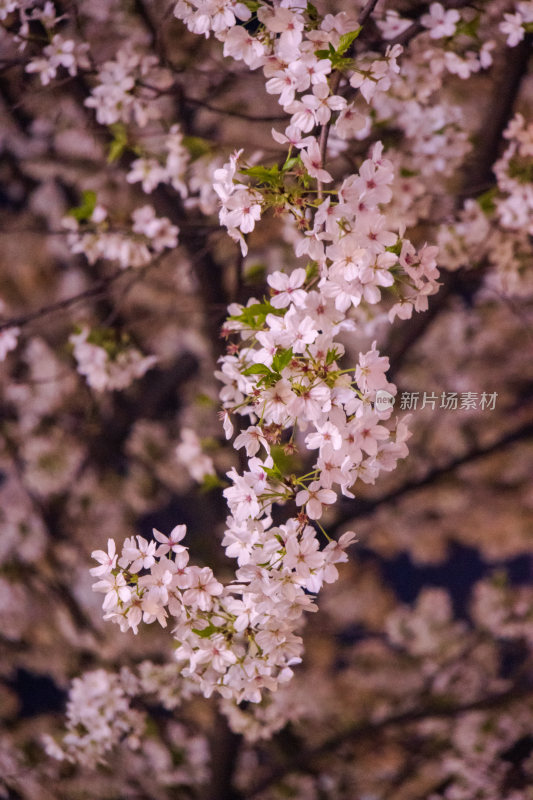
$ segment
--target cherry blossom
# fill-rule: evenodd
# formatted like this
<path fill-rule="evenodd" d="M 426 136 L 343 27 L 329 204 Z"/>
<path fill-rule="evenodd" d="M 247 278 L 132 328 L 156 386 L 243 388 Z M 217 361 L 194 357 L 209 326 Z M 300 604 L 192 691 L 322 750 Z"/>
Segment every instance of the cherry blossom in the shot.
<path fill-rule="evenodd" d="M 317 520 L 322 516 L 323 510 L 322 506 L 334 503 L 337 498 L 336 493 L 330 489 L 320 488 L 320 482 L 316 481 L 310 484 L 306 489 L 301 491 L 296 494 L 295 501 L 298 505 L 305 505 L 307 515 L 310 519 Z"/>
<path fill-rule="evenodd" d="M 420 21 L 422 25 L 429 29 L 431 38 L 436 39 L 453 36 L 455 32 L 457 23 L 460 18 L 460 13 L 455 9 L 445 10 L 441 3 L 435 2 L 430 5 L 428 14 L 422 16 Z"/>

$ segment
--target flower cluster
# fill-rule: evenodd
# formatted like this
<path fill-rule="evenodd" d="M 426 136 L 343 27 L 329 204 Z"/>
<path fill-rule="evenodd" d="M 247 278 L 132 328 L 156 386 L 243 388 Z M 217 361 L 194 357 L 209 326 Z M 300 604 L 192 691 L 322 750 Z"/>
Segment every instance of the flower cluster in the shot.
<path fill-rule="evenodd" d="M 176 457 L 179 463 L 187 469 L 193 480 L 202 483 L 206 477 L 215 475 L 215 471 L 212 459 L 208 455 L 203 452 L 200 440 L 195 432 L 189 428 L 182 428 L 181 433 L 181 440 L 176 449 Z"/>
<path fill-rule="evenodd" d="M 504 13 L 504 21 L 500 23 L 500 31 L 507 36 L 507 45 L 512 48 L 520 43 L 524 38 L 527 31 L 531 32 L 533 24 L 533 2 L 530 0 L 524 0 L 515 3 L 515 9 L 514 13 Z"/>
<path fill-rule="evenodd" d="M 55 34 L 50 43 L 42 51 L 42 56 L 31 61 L 26 67 L 27 73 L 37 73 L 43 86 L 48 85 L 57 75 L 58 69 L 65 68 L 71 76 L 75 76 L 80 66 L 87 67 L 86 52 L 88 45 L 78 44 L 72 39 L 65 39 L 59 34 Z"/>
<path fill-rule="evenodd" d="M 67 732 L 59 746 L 48 734 L 42 737 L 43 744 L 48 754 L 56 759 L 79 763 L 91 768 L 106 762 L 112 750 L 120 743 L 128 747 L 130 759 L 133 752 L 140 749 L 141 739 L 146 733 L 146 712 L 132 707 L 135 700 L 158 702 L 167 710 L 174 710 L 189 697 L 187 686 L 179 683 L 176 665 L 159 666 L 149 661 L 142 661 L 135 670 L 123 668 L 117 675 L 100 669 L 86 673 L 72 682 L 67 707 Z M 169 784 L 201 784 L 207 779 L 207 743 L 204 737 L 190 735 L 183 726 L 175 724 L 169 727 L 169 737 L 181 764 L 163 771 L 162 779 L 167 778 Z M 149 739 L 143 746 L 149 750 L 157 745 Z"/>
<path fill-rule="evenodd" d="M 517 114 L 511 121 L 504 134 L 505 138 L 509 140 L 509 145 L 499 160 L 494 164 L 494 170 L 502 197 L 496 201 L 497 212 L 502 226 L 511 230 L 525 232 L 533 236 L 533 122 L 527 123 L 522 114 Z"/>
<path fill-rule="evenodd" d="M 254 179 L 259 187 L 251 187 L 234 179 L 242 151 L 235 153 L 225 165 L 215 173 L 214 187 L 222 202 L 220 220 L 234 239 L 240 242 L 243 255 L 248 251 L 242 235 L 252 231 L 264 208 L 274 207 L 277 213 L 284 211 L 291 213 L 302 228 L 309 228 L 309 220 L 316 207 L 316 199 L 309 194 L 309 178 L 318 181 L 318 198 L 322 199 L 322 183 L 330 183 L 334 179 L 322 162 L 327 154 L 314 133 L 317 128 L 331 125 L 332 137 L 338 140 L 351 138 L 367 126 L 367 120 L 354 104 L 335 91 L 336 81 L 342 74 L 334 69 L 343 69 L 346 81 L 369 102 L 379 93 L 390 89 L 392 75 L 399 72 L 397 60 L 403 49 L 398 45 L 388 48 L 385 55 L 355 62 L 344 56 L 360 32 L 357 19 L 344 12 L 315 19 L 316 9 L 259 6 L 254 14 L 257 27 L 253 36 L 235 22 L 237 18 L 250 19 L 250 11 L 242 5 L 226 6 L 223 20 L 217 12 L 210 18 L 205 12 L 205 6 L 197 7 L 178 3 L 174 13 L 196 32 L 200 23 L 206 35 L 212 30 L 224 43 L 224 53 L 247 64 L 252 69 L 262 66 L 266 81 L 266 92 L 278 96 L 279 105 L 291 116 L 284 132 L 272 131 L 273 138 L 281 144 L 289 145 L 289 153 L 281 171 L 277 167 L 271 170 L 260 167 L 243 168 L 240 172 Z M 331 205 L 336 207 L 335 195 L 332 191 Z"/>
<path fill-rule="evenodd" d="M 53 2 L 46 0 L 42 8 L 32 7 L 30 2 L 12 2 L 7 4 L 7 8 L 0 9 L 0 18 L 5 18 L 10 11 L 14 11 L 18 7 L 21 25 L 19 36 L 23 44 L 25 38 L 29 37 L 29 22 L 38 22 L 45 30 L 49 43 L 44 46 L 38 57 L 32 58 L 26 66 L 25 72 L 38 74 L 42 86 L 46 86 L 56 78 L 59 70 L 66 70 L 71 77 L 77 76 L 79 69 L 86 69 L 90 66 L 87 55 L 89 44 L 78 42 L 71 38 L 66 38 L 59 33 L 53 33 L 55 29 L 65 16 L 58 16 Z"/>
<path fill-rule="evenodd" d="M 73 347 L 73 354 L 76 361 L 78 372 L 85 377 L 89 386 L 97 392 L 122 390 L 126 388 L 135 380 L 140 378 L 157 363 L 157 356 L 143 356 L 139 350 L 125 342 L 117 342 L 115 337 L 106 332 L 92 331 L 85 325 L 80 331 L 71 335 L 69 340 Z"/>
<path fill-rule="evenodd" d="M 316 609 L 308 591 L 316 591 L 324 580 L 330 582 L 338 575 L 335 564 L 346 559 L 344 550 L 353 540 L 353 534 L 345 534 L 339 543 L 331 543 L 320 552 L 313 528 L 292 520 L 287 524 L 266 531 L 259 522 L 248 558 L 245 547 L 239 554 L 235 581 L 225 586 L 215 578 L 210 568 L 189 565 L 188 549 L 180 544 L 187 530 L 184 525 L 176 526 L 168 537 L 154 529 L 155 540 L 149 542 L 141 536 L 126 539 L 119 559 L 114 540 L 109 539 L 107 552 L 95 551 L 92 556 L 100 563 L 90 571 L 98 579 L 93 588 L 105 594 L 103 605 L 105 618 L 118 623 L 122 629 L 136 632 L 141 622 L 148 624 L 157 621 L 166 628 L 168 616 L 172 618 L 174 637 L 179 643 L 175 654 L 181 668 L 181 674 L 208 697 L 216 690 L 226 698 L 258 702 L 265 687 L 272 690 L 292 676 L 291 666 L 300 661 L 301 639 L 295 633 L 303 611 Z"/>
<path fill-rule="evenodd" d="M 239 242 L 243 256 L 247 254 L 248 250 L 242 234 L 249 233 L 254 229 L 256 221 L 260 219 L 262 197 L 260 193 L 249 189 L 245 184 L 235 182 L 234 178 L 237 167 L 238 160 L 243 150 L 233 154 L 225 165 L 214 172 L 214 182 L 213 187 L 221 202 L 221 208 L 219 213 L 220 223 L 228 228 L 228 233 L 234 240 Z"/>
<path fill-rule="evenodd" d="M 140 738 L 144 730 L 144 718 L 140 712 L 132 708 L 119 676 L 100 669 L 95 671 L 85 673 L 83 677 L 74 679 L 70 692 L 67 707 L 67 720 L 68 732 L 63 739 L 61 748 L 49 737 L 45 737 L 44 742 L 48 753 L 54 757 L 93 766 L 104 761 L 106 754 L 120 742 L 126 740 L 127 745 L 133 750 L 140 746 Z"/>
<path fill-rule="evenodd" d="M 438 39 L 446 37 L 451 37 L 455 34 L 457 25 L 460 19 L 460 12 L 456 9 L 452 9 L 446 10 L 439 2 L 435 2 L 430 5 L 429 12 L 421 17 L 420 23 L 429 30 L 431 39 Z"/>
<path fill-rule="evenodd" d="M 83 253 L 91 265 L 100 259 L 104 259 L 118 262 L 121 268 L 142 267 L 150 263 L 155 255 L 177 246 L 178 240 L 179 228 L 171 223 L 167 217 L 157 217 L 154 208 L 148 205 L 135 209 L 131 215 L 133 223 L 130 231 L 111 230 L 107 209 L 101 205 L 89 209 L 86 217 L 82 215 L 64 217 L 63 226 L 68 230 L 67 243 L 73 253 Z"/>
<path fill-rule="evenodd" d="M 442 226 L 439 233 L 439 241 L 442 263 L 449 269 L 456 269 L 462 266 L 490 266 L 485 283 L 492 289 L 510 295 L 524 295 L 531 285 L 531 274 L 528 266 L 530 255 L 530 237 L 533 230 L 531 222 L 533 207 L 533 125 L 527 124 L 522 114 L 516 114 L 504 132 L 504 136 L 510 143 L 499 160 L 493 166 L 498 184 L 475 199 L 466 200 L 455 222 Z"/>
<path fill-rule="evenodd" d="M 164 140 L 165 157 L 163 162 L 153 157 L 141 156 L 133 161 L 126 179 L 129 183 L 141 183 L 143 191 L 149 194 L 161 183 L 170 184 L 183 198 L 187 197 L 188 189 L 185 180 L 185 174 L 190 158 L 188 150 L 183 146 L 183 135 L 179 125 L 173 125 Z"/>
<path fill-rule="evenodd" d="M 158 66 L 158 60 L 155 56 L 138 53 L 131 45 L 126 45 L 118 51 L 115 59 L 104 63 L 98 73 L 98 82 L 85 102 L 86 107 L 95 109 L 97 121 L 104 125 L 110 125 L 118 122 L 127 123 L 134 121 L 140 127 L 146 126 L 149 121 L 160 117 L 160 110 L 154 100 L 154 93 L 142 85 L 146 84 L 160 88 L 168 84 L 168 77 Z"/>

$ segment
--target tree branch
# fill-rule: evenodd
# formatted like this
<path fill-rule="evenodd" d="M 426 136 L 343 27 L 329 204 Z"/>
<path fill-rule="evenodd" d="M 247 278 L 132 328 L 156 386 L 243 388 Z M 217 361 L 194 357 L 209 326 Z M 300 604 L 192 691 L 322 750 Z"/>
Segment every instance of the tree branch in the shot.
<path fill-rule="evenodd" d="M 522 686 L 515 686 L 508 690 L 467 703 L 452 705 L 442 705 L 434 708 L 412 709 L 376 722 L 359 722 L 332 736 L 316 747 L 305 750 L 294 756 L 289 764 L 283 764 L 276 767 L 268 774 L 249 789 L 246 795 L 248 799 L 254 797 L 292 773 L 305 771 L 318 759 L 333 752 L 345 743 L 375 737 L 388 730 L 425 720 L 440 718 L 453 718 L 465 713 L 495 709 L 505 704 L 531 696 L 533 692 L 533 686 L 529 680 Z"/>
<path fill-rule="evenodd" d="M 241 796 L 235 789 L 233 785 L 234 774 L 241 741 L 241 737 L 230 730 L 226 719 L 221 713 L 217 711 L 211 741 L 211 780 L 205 800 L 240 800 Z"/>
<path fill-rule="evenodd" d="M 228 116 L 253 122 L 277 122 L 286 121 L 286 115 L 252 115 L 236 110 L 220 108 L 212 105 L 208 101 L 183 96 L 182 98 L 184 103 L 190 105 L 203 108 L 210 111 L 224 116 Z"/>
<path fill-rule="evenodd" d="M 0 322 L 0 332 L 13 327 L 20 327 L 28 323 L 49 315 L 55 312 L 65 310 L 81 302 L 101 296 L 105 295 L 110 285 L 116 281 L 122 276 L 130 272 L 132 268 L 127 268 L 118 270 L 108 277 L 100 280 L 93 286 L 86 290 L 76 295 L 69 297 L 20 316 L 12 317 L 10 319 Z"/>
<path fill-rule="evenodd" d="M 336 527 L 349 521 L 371 515 L 378 507 L 395 501 L 410 493 L 431 485 L 467 463 L 471 463 L 506 448 L 515 443 L 533 436 L 533 422 L 529 422 L 516 430 L 508 433 L 491 444 L 484 447 L 478 447 L 440 467 L 433 468 L 423 477 L 417 480 L 409 482 L 374 500 L 369 501 L 359 500 L 359 507 L 350 511 L 347 507 L 342 512 L 342 505 L 340 516 L 336 522 Z M 352 506 L 355 501 L 351 501 Z"/>
<path fill-rule="evenodd" d="M 358 17 L 358 22 L 360 26 L 363 26 L 371 16 L 379 0 L 367 0 L 366 4 L 360 13 Z"/>

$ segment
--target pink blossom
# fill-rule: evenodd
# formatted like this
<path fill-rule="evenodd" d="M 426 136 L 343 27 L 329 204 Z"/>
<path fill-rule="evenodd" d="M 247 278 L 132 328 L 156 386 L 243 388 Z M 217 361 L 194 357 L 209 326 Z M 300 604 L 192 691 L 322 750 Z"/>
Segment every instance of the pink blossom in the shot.
<path fill-rule="evenodd" d="M 333 490 L 322 488 L 320 482 L 315 481 L 308 485 L 307 489 L 299 491 L 296 495 L 295 499 L 296 505 L 306 505 L 306 512 L 310 519 L 317 520 L 322 516 L 323 510 L 322 506 L 332 504 L 336 502 L 337 496 Z"/>

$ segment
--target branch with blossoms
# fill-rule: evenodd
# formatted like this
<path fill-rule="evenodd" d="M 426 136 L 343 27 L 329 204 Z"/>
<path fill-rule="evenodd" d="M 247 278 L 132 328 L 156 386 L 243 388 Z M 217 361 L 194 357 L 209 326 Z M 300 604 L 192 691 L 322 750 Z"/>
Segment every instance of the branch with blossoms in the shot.
<path fill-rule="evenodd" d="M 246 255 L 248 246 L 245 238 L 268 209 L 293 219 L 298 235 L 293 254 L 307 259 L 307 266 L 268 275 L 271 296 L 231 305 L 222 335 L 235 338 L 220 361 L 224 429 L 230 439 L 235 421 L 248 417 L 248 423 L 234 440 L 234 448 L 245 450 L 248 463 L 243 473 L 229 470 L 230 486 L 223 491 L 229 510 L 223 542 L 227 556 L 238 561 L 234 580 L 224 586 L 207 567 L 190 566 L 183 524 L 176 527 L 168 537 L 156 530 L 151 542 L 139 536 L 127 540 L 119 555 L 112 539 L 106 552 L 96 551 L 95 590 L 104 593 L 104 617 L 136 633 L 141 623 L 166 625 L 171 618 L 180 672 L 206 696 L 217 690 L 226 700 L 258 702 L 265 688 L 271 691 L 289 679 L 303 652 L 299 632 L 303 612 L 316 610 L 312 595 L 338 577 L 337 567 L 355 536 L 346 532 L 338 542 L 330 541 L 320 522 L 325 510 L 336 502 L 339 493 L 351 498 L 358 478 L 370 484 L 407 454 L 408 431 L 404 421 L 387 426 L 393 409 L 379 410 L 374 403 L 379 390 L 394 396 L 397 388 L 387 380 L 388 359 L 380 355 L 375 344 L 351 368 L 342 366 L 344 347 L 338 336 L 357 333 L 357 315 L 367 314 L 388 295 L 389 321 L 426 309 L 428 296 L 437 291 L 436 247 L 423 246 L 418 252 L 401 230 L 395 233 L 382 210 L 392 198 L 393 166 L 377 142 L 357 173 L 347 176 L 336 189 L 322 187 L 335 183 L 325 163 L 328 128 L 345 137 L 364 124 L 352 104 L 335 92 L 342 80 L 362 92 L 367 102 L 390 86 L 389 72 L 396 73 L 399 48 L 374 61 L 367 74 L 347 53 L 361 31 L 357 21 L 340 14 L 324 28 L 318 14 L 259 6 L 253 13 L 260 24 L 255 38 L 233 23 L 224 33 L 225 52 L 256 67 L 263 61 L 268 91 L 280 95 L 280 105 L 292 116 L 284 132 L 273 131 L 274 139 L 288 147 L 281 165 L 246 164 L 241 150 L 214 173 L 214 188 L 220 200 L 220 222 Z M 289 53 L 301 53 L 291 74 L 274 63 Z M 296 507 L 283 524 L 273 525 L 274 506 Z M 311 469 L 301 473 L 297 467 L 316 452 Z M 130 180 L 141 180 L 141 172 L 131 172 Z M 236 14 L 252 17 L 241 5 Z M 185 22 L 195 27 L 187 12 Z"/>

